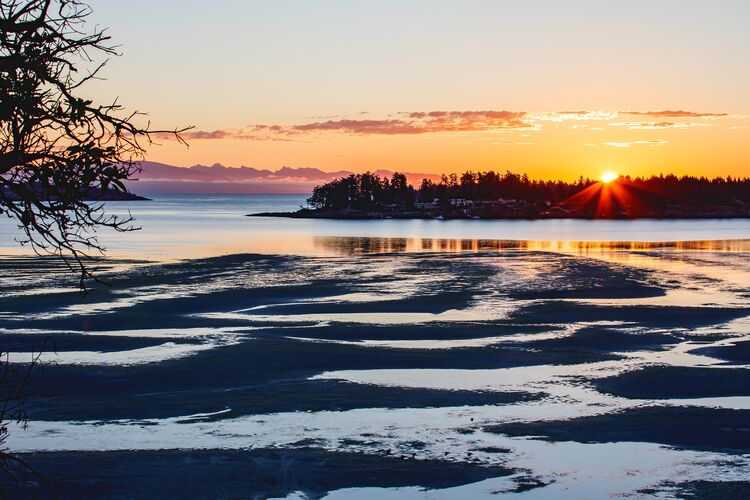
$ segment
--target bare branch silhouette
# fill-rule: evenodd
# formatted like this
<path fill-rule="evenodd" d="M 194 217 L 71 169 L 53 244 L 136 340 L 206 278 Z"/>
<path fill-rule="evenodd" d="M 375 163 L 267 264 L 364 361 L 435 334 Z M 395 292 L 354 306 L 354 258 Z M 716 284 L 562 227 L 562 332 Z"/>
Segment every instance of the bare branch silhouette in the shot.
<path fill-rule="evenodd" d="M 62 257 L 70 269 L 80 273 L 80 286 L 85 289 L 86 278 L 95 278 L 88 264 L 91 255 L 103 253 L 104 249 L 97 238 L 96 230 L 104 227 L 119 231 L 136 230 L 131 216 L 121 217 L 106 213 L 102 201 L 92 201 L 108 192 L 121 193 L 126 191 L 123 181 L 132 177 L 138 170 L 146 149 L 157 137 L 169 134 L 184 143 L 180 134 L 190 128 L 167 130 L 153 130 L 145 115 L 137 111 L 128 112 L 116 99 L 110 104 L 98 104 L 75 94 L 86 82 L 99 78 L 100 71 L 111 57 L 119 55 L 105 29 L 87 30 L 86 22 L 92 10 L 80 0 L 0 0 L 0 212 L 16 220 L 23 233 L 21 243 L 30 245 L 37 254 L 50 254 Z"/>

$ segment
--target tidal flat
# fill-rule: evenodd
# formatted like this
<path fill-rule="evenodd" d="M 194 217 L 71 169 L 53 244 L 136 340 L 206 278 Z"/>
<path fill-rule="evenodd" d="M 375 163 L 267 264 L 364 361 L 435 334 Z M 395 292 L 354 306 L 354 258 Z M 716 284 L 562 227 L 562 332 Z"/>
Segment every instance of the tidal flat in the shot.
<path fill-rule="evenodd" d="M 680 249 L 602 249 L 592 252 L 557 252 L 512 248 L 499 251 L 380 253 L 337 256 L 287 256 L 242 254 L 165 263 L 102 259 L 98 273 L 109 285 L 96 285 L 83 296 L 57 260 L 17 256 L 0 259 L 0 341 L 12 364 L 24 364 L 40 353 L 41 364 L 33 368 L 28 427 L 12 427 L 6 446 L 51 481 L 62 497 L 131 497 L 430 498 L 521 496 L 532 498 L 645 496 L 750 495 L 750 370 L 747 364 L 750 341 L 750 260 L 747 252 Z M 48 486 L 39 480 L 22 492 L 8 482 L 10 494 L 51 495 Z"/>

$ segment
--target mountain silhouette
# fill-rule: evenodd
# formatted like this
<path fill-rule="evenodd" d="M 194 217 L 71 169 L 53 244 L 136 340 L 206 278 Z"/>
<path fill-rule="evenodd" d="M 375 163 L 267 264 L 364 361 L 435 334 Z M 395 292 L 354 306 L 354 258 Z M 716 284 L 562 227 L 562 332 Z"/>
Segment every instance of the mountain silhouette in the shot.
<path fill-rule="evenodd" d="M 229 167 L 218 163 L 208 166 L 200 164 L 188 167 L 180 167 L 157 162 L 146 161 L 141 164 L 142 171 L 133 180 L 126 183 L 129 190 L 141 194 L 284 194 L 309 194 L 316 185 L 349 175 L 354 172 L 344 170 L 328 172 L 312 167 L 292 167 L 284 166 L 276 170 L 260 169 L 245 166 Z M 424 177 L 439 182 L 440 176 L 435 174 L 413 173 L 405 173 L 409 183 L 418 187 Z M 372 173 L 382 177 L 389 177 L 394 173 L 388 170 L 380 169 Z"/>

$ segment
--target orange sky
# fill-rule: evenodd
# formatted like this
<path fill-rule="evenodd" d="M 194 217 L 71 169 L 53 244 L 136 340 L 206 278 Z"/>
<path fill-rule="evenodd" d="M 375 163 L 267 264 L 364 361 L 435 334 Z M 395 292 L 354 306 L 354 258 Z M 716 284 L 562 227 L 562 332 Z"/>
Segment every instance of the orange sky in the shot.
<path fill-rule="evenodd" d="M 438 173 L 469 169 L 507 169 L 527 172 L 534 177 L 571 179 L 580 175 L 596 177 L 606 170 L 632 175 L 646 175 L 671 172 L 701 175 L 750 175 L 747 119 L 740 116 L 689 117 L 692 112 L 668 111 L 635 116 L 614 112 L 579 115 L 551 113 L 528 113 L 522 124 L 491 123 L 459 120 L 458 126 L 451 121 L 446 127 L 410 126 L 410 119 L 376 118 L 331 119 L 288 126 L 273 132 L 252 127 L 231 130 L 191 131 L 186 134 L 190 148 L 163 139 L 151 156 L 179 165 L 208 164 L 218 161 L 228 165 L 243 165 L 271 168 L 282 165 L 314 166 L 327 170 L 351 169 L 361 171 L 381 168 L 432 173 Z"/>
<path fill-rule="evenodd" d="M 118 95 L 121 103 L 147 111 L 155 127 L 196 126 L 187 136 L 189 149 L 165 138 L 149 151 L 148 159 L 181 166 L 217 163 L 275 169 L 286 166 L 358 171 L 382 169 L 438 173 L 473 169 L 508 169 L 540 178 L 598 177 L 605 169 L 635 176 L 672 172 L 680 174 L 750 176 L 750 64 L 746 63 L 750 40 L 750 2 L 735 0 L 713 2 L 636 0 L 604 2 L 586 0 L 517 2 L 424 0 L 411 1 L 305 2 L 290 0 L 251 3 L 217 0 L 208 16 L 203 1 L 185 0 L 177 7 L 169 2 L 93 0 L 94 21 L 109 28 L 114 40 L 122 45 L 123 56 L 112 61 L 105 70 L 106 81 L 93 83 L 87 90 L 94 99 L 106 101 Z"/>

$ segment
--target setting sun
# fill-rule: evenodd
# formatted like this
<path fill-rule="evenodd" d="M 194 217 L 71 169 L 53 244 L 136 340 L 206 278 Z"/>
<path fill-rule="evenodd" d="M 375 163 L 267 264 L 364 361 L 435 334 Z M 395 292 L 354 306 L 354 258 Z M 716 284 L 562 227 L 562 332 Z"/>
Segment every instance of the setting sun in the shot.
<path fill-rule="evenodd" d="M 620 176 L 616 173 L 611 171 L 606 171 L 608 172 L 604 172 L 601 176 L 601 181 L 604 183 L 609 183 L 617 179 Z"/>

